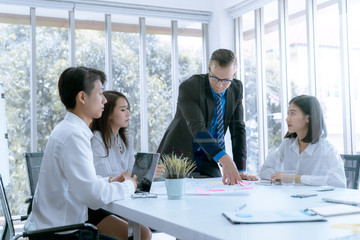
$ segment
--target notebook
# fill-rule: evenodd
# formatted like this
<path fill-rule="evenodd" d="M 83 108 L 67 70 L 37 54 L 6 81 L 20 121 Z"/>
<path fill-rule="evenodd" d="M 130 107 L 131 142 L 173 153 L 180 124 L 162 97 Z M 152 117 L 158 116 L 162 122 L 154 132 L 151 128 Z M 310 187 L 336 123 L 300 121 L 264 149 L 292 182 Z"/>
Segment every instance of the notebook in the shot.
<path fill-rule="evenodd" d="M 135 161 L 131 176 L 137 175 L 138 186 L 135 192 L 139 193 L 140 192 L 149 192 L 153 181 L 157 165 L 160 157 L 160 153 L 146 153 L 140 152 L 136 154 Z"/>
<path fill-rule="evenodd" d="M 356 206 L 360 207 L 360 196 L 358 195 L 356 196 L 352 195 L 346 196 L 348 195 L 342 195 L 344 196 L 332 197 L 326 198 L 322 198 L 323 201 L 327 201 L 328 202 L 344 204 Z"/>

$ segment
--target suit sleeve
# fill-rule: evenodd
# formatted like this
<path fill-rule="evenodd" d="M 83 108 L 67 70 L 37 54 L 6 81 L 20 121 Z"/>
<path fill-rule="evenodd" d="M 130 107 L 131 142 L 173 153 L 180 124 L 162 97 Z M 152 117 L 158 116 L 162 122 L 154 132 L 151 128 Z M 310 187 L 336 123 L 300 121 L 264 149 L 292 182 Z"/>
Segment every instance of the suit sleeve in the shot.
<path fill-rule="evenodd" d="M 233 101 L 235 110 L 231 118 L 229 126 L 231 135 L 233 158 L 238 170 L 246 170 L 247 149 L 246 146 L 246 130 L 244 120 L 244 112 L 242 103 L 243 95 L 243 91 L 241 81 L 238 89 L 239 95 L 234 94 L 234 96 L 237 96 L 237 99 L 227 99 L 227 101 Z"/>

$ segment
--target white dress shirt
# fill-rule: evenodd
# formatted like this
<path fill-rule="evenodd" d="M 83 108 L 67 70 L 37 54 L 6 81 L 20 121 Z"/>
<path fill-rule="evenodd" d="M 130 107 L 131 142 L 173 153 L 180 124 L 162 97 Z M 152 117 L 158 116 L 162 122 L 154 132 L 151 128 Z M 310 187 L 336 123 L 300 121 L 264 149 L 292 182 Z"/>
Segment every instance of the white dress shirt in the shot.
<path fill-rule="evenodd" d="M 346 186 L 346 180 L 343 162 L 338 152 L 333 145 L 324 138 L 320 138 L 318 142 L 314 144 L 309 144 L 303 152 L 299 153 L 298 138 L 285 138 L 277 149 L 273 152 L 269 154 L 266 161 L 260 169 L 260 178 L 271 180 L 271 175 L 279 171 L 294 170 L 296 174 L 301 175 L 301 183 L 308 185 L 326 185 L 345 188 Z"/>
<path fill-rule="evenodd" d="M 130 136 L 128 136 L 128 148 L 126 148 L 125 144 L 121 137 L 112 135 L 112 146 L 109 147 L 109 152 L 108 156 L 106 150 L 100 131 L 94 131 L 94 135 L 91 140 L 91 145 L 93 153 L 94 165 L 96 170 L 96 174 L 105 177 L 112 177 L 116 176 L 120 174 L 125 170 L 127 172 L 131 172 L 133 168 L 135 160 L 133 149 L 133 138 Z"/>
<path fill-rule="evenodd" d="M 51 134 L 43 156 L 38 182 L 33 202 L 33 209 L 25 225 L 26 230 L 33 230 L 79 223 L 84 223 L 87 219 L 87 208 L 97 209 L 109 203 L 131 195 L 135 191 L 133 183 L 129 180 L 122 182 L 117 182 L 109 183 L 107 178 L 99 178 L 96 174 L 93 162 L 93 157 L 90 140 L 93 135 L 91 131 L 84 121 L 74 114 L 67 112 L 65 118 L 54 129 Z"/>

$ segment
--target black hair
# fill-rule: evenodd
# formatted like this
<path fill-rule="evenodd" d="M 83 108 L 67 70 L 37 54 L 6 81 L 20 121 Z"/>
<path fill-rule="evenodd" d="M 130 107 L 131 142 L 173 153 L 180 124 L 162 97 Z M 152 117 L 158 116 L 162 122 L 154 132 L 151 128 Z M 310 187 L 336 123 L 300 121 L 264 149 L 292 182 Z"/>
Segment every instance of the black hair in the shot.
<path fill-rule="evenodd" d="M 105 146 L 107 154 L 106 157 L 109 155 L 109 149 L 112 145 L 112 131 L 110 123 L 110 117 L 114 111 L 116 104 L 117 100 L 121 97 L 123 97 L 127 102 L 129 110 L 130 112 L 130 105 L 128 100 L 124 94 L 120 92 L 116 91 L 104 91 L 103 93 L 106 99 L 107 99 L 107 103 L 104 106 L 104 110 L 101 117 L 97 119 L 94 119 L 90 125 L 90 129 L 93 131 L 98 130 L 101 134 L 101 136 Z M 126 133 L 127 129 L 126 127 L 124 128 L 120 128 L 118 133 L 122 140 L 124 141 L 126 148 L 128 148 L 128 139 Z"/>
<path fill-rule="evenodd" d="M 319 102 L 316 97 L 307 95 L 300 95 L 290 100 L 289 105 L 294 104 L 300 108 L 303 112 L 305 116 L 308 115 L 309 117 L 308 131 L 307 134 L 301 141 L 308 143 L 315 143 L 319 141 L 320 137 L 326 138 L 327 132 L 325 122 L 323 116 L 322 110 Z M 296 138 L 298 134 L 294 133 L 287 132 L 284 138 Z"/>
<path fill-rule="evenodd" d="M 79 92 L 83 91 L 90 96 L 92 91 L 94 87 L 94 81 L 100 80 L 103 85 L 106 81 L 105 73 L 101 71 L 96 69 L 80 66 L 78 67 L 70 67 L 64 70 L 61 74 L 58 83 L 58 89 L 61 100 L 64 105 L 65 105 L 66 109 L 74 109 L 76 105 L 76 97 Z"/>
<path fill-rule="evenodd" d="M 225 49 L 218 49 L 212 53 L 209 63 L 211 65 L 212 63 L 216 63 L 219 64 L 220 67 L 227 67 L 231 65 L 232 64 L 237 65 L 237 59 L 235 55 L 231 50 Z"/>

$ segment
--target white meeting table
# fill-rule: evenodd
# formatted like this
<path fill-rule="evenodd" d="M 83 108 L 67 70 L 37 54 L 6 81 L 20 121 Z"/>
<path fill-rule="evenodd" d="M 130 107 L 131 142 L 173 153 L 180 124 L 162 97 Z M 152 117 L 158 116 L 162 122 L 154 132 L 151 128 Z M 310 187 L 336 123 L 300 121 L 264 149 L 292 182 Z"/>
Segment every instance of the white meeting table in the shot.
<path fill-rule="evenodd" d="M 299 185 L 291 186 L 273 185 L 269 186 L 259 185 L 253 182 L 249 185 L 250 189 L 237 192 L 223 193 L 218 192 L 210 195 L 185 194 L 184 198 L 180 200 L 168 200 L 163 182 L 154 182 L 151 191 L 159 193 L 157 198 L 142 198 L 134 199 L 128 198 L 106 205 L 105 209 L 128 219 L 134 229 L 134 239 L 139 239 L 139 223 L 151 228 L 171 235 L 181 240 L 244 239 L 289 239 L 293 240 L 300 239 L 314 239 L 318 240 L 327 239 L 334 239 L 351 235 L 352 229 L 334 228 L 333 224 L 360 224 L 360 214 L 354 214 L 328 217 L 326 222 L 279 223 L 253 224 L 231 224 L 221 213 L 228 211 L 233 211 L 243 204 L 247 204 L 247 210 L 262 210 L 267 211 L 271 210 L 298 209 L 328 205 L 333 204 L 322 201 L 321 197 L 331 197 L 345 195 L 352 195 L 355 199 L 360 199 L 360 191 L 356 190 L 336 188 L 334 191 L 319 192 L 317 187 Z M 300 193 L 314 193 L 318 196 L 305 198 L 292 198 L 291 195 Z M 205 181 L 202 179 L 187 179 L 187 181 Z M 221 178 L 215 178 L 210 180 L 220 182 Z"/>

